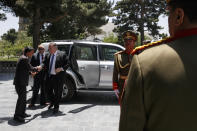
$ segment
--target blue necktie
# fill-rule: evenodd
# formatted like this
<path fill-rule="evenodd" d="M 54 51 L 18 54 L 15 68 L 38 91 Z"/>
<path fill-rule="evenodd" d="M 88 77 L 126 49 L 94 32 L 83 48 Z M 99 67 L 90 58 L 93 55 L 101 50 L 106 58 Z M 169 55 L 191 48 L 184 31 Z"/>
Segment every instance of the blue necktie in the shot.
<path fill-rule="evenodd" d="M 49 72 L 49 77 L 52 69 L 52 68 L 54 56 L 54 55 L 53 53 L 50 63 L 49 70 L 48 74 Z"/>
<path fill-rule="evenodd" d="M 42 55 L 42 62 L 44 59 L 44 55 L 42 53 L 41 57 Z"/>

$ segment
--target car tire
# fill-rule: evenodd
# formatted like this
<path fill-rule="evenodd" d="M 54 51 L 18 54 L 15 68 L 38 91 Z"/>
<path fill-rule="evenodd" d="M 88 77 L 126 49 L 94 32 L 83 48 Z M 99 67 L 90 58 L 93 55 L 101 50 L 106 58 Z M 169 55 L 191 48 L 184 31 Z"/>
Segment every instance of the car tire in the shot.
<path fill-rule="evenodd" d="M 65 79 L 63 86 L 62 97 L 62 101 L 68 101 L 72 99 L 76 94 L 76 89 L 75 84 L 72 79 L 66 78 Z"/>

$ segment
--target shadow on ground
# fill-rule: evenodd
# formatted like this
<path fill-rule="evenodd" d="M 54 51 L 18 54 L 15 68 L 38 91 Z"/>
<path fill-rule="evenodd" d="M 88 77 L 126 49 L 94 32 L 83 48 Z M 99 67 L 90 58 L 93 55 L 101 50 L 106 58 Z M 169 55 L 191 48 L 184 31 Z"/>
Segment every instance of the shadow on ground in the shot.
<path fill-rule="evenodd" d="M 63 101 L 62 100 L 62 104 L 84 104 L 101 105 L 118 105 L 118 101 L 113 91 L 81 91 L 79 92 L 78 92 L 76 96 L 71 100 L 67 102 Z"/>
<path fill-rule="evenodd" d="M 76 98 L 75 96 L 72 100 L 68 101 L 66 101 L 62 100 L 61 104 L 87 104 L 104 105 L 118 105 L 118 101 L 114 93 L 115 92 L 109 91 L 98 91 L 90 90 L 92 91 L 85 90 L 77 92 Z M 15 79 L 14 78 L 14 73 L 0 73 L 0 80 L 0 84 L 4 84 L 1 81 L 6 81 Z M 28 90 L 27 93 L 32 93 L 32 90 Z M 30 103 L 30 99 L 29 100 L 28 98 L 27 103 Z"/>
<path fill-rule="evenodd" d="M 78 92 L 77 92 L 76 96 L 70 100 L 68 101 L 64 101 L 66 100 L 62 99 L 60 104 L 84 104 L 101 105 L 112 105 L 117 106 L 118 104 L 119 106 L 118 101 L 113 91 L 80 91 Z M 27 104 L 30 104 L 31 100 L 31 98 L 27 100 Z M 39 104 L 39 97 L 39 95 L 37 100 L 38 100 L 35 104 Z M 35 109 L 40 108 L 44 108 L 41 106 L 39 106 L 34 108 L 37 108 Z M 31 93 L 33 92 L 28 92 Z"/>
<path fill-rule="evenodd" d="M 54 114 L 53 114 L 52 110 L 45 110 L 47 111 L 43 111 L 40 113 L 36 114 L 33 116 L 29 118 L 25 118 L 25 122 L 24 123 L 18 122 L 14 120 L 13 121 L 13 117 L 6 117 L 0 118 L 0 124 L 6 122 L 8 122 L 9 125 L 14 126 L 18 126 L 29 123 L 30 122 L 40 116 L 41 116 L 41 118 L 55 117 L 62 116 L 66 115 L 66 114 L 60 111 L 58 113 Z"/>
<path fill-rule="evenodd" d="M 76 114 L 90 108 L 95 106 L 97 105 L 92 104 L 90 105 L 82 106 L 82 107 L 75 109 L 69 111 L 68 113 L 71 113 Z"/>
<path fill-rule="evenodd" d="M 10 120 L 11 119 L 13 118 L 11 117 L 0 117 L 0 124 Z"/>

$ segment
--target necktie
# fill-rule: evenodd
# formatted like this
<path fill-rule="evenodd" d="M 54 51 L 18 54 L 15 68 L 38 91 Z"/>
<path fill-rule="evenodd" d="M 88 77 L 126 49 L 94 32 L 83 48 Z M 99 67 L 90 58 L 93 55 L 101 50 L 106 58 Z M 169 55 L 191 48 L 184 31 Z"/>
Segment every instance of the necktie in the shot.
<path fill-rule="evenodd" d="M 42 64 L 42 63 L 44 59 L 44 55 L 42 53 L 41 56 L 40 64 Z"/>
<path fill-rule="evenodd" d="M 53 63 L 54 55 L 55 54 L 53 54 L 51 59 L 49 69 L 49 73 L 48 71 L 49 75 L 50 75 Z"/>
<path fill-rule="evenodd" d="M 44 59 L 44 55 L 42 53 L 42 62 Z"/>

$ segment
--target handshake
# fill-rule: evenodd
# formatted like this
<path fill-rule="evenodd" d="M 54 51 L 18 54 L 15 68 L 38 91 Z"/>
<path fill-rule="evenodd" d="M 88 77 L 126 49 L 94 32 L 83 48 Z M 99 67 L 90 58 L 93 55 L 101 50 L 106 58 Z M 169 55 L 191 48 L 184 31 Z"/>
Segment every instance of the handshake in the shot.
<path fill-rule="evenodd" d="M 30 72 L 32 77 L 33 77 L 39 72 L 43 69 L 42 68 L 41 66 L 36 66 L 38 67 L 34 67 L 33 71 Z"/>
<path fill-rule="evenodd" d="M 32 77 L 33 77 L 43 69 L 43 67 L 41 66 L 36 66 L 38 67 L 34 67 L 34 69 L 31 73 Z M 56 75 L 57 74 L 60 72 L 65 70 L 61 67 L 60 68 L 56 68 L 55 71 Z"/>
<path fill-rule="evenodd" d="M 39 66 L 35 67 L 38 72 L 40 72 L 42 70 L 42 66 Z"/>

